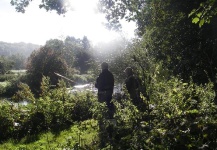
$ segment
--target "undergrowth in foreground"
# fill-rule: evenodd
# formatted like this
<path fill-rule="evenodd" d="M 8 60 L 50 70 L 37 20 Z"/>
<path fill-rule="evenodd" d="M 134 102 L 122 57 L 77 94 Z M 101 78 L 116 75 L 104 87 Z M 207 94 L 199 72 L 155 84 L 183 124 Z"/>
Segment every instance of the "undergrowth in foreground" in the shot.
<path fill-rule="evenodd" d="M 60 149 L 58 150 L 67 149 L 78 149 L 76 148 L 83 149 L 96 149 L 96 148 L 98 141 L 97 135 L 98 131 L 98 127 L 97 122 L 96 120 L 91 119 L 79 123 L 75 122 L 69 129 L 61 131 L 59 134 L 51 133 L 53 132 L 49 131 L 35 135 L 28 135 L 20 140 L 21 141 L 14 140 L 16 139 L 11 139 L 4 143 L 0 145 L 0 149 L 3 150 L 21 150 L 46 149 L 56 149 L 54 150 Z"/>
<path fill-rule="evenodd" d="M 159 80 L 153 76 L 153 78 L 148 86 L 147 91 L 148 98 L 141 93 L 141 99 L 145 104 L 147 108 L 143 109 L 133 104 L 127 94 L 119 99 L 113 99 L 116 109 L 114 117 L 116 122 L 114 126 L 109 121 L 105 119 L 105 114 L 107 110 L 105 104 L 97 102 L 96 97 L 93 93 L 87 92 L 69 94 L 63 82 L 60 82 L 57 89 L 49 89 L 49 81 L 45 77 L 41 87 L 42 91 L 40 98 L 35 98 L 31 93 L 27 85 L 21 84 L 21 90 L 12 98 L 16 101 L 24 99 L 28 99 L 30 104 L 26 106 L 15 106 L 8 104 L 0 104 L 0 118 L 1 122 L 0 126 L 1 142 L 0 149 L 22 150 L 41 149 L 45 150 L 50 149 L 60 150 L 65 149 L 79 150 L 88 149 L 99 149 L 100 143 L 103 139 L 106 143 L 101 149 L 106 150 L 111 148 L 115 150 L 130 149 L 142 149 L 146 150 L 155 149 L 163 150 L 183 149 L 215 149 L 217 146 L 217 121 L 217 108 L 214 102 L 215 94 L 213 90 L 213 84 L 209 83 L 202 85 L 197 85 L 192 82 L 186 83 L 179 79 L 174 77 L 169 80 Z M 104 139 L 99 136 L 100 132 L 107 134 Z M 20 126 L 15 127 L 13 123 L 18 122 Z M 103 123 L 100 130 L 98 121 Z"/>

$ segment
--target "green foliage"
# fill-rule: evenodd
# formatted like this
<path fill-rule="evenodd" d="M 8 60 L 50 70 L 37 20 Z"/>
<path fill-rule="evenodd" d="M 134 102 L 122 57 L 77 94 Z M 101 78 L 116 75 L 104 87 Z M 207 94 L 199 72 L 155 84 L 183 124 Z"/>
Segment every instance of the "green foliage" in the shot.
<path fill-rule="evenodd" d="M 217 125 L 214 120 L 216 120 L 216 115 L 217 108 L 214 104 L 214 100 L 215 94 L 213 90 L 213 84 L 211 83 L 204 85 L 197 85 L 193 83 L 185 83 L 181 80 L 177 78 L 173 78 L 169 80 L 160 80 L 153 76 L 151 84 L 148 85 L 150 100 L 144 99 L 149 105 L 147 111 L 143 112 L 139 111 L 131 102 L 129 99 L 124 99 L 120 102 L 115 102 L 116 110 L 115 118 L 117 119 L 117 125 L 114 129 L 114 147 L 118 149 L 176 149 L 181 147 L 183 149 L 199 149 L 206 146 L 213 150 L 216 145 L 216 138 L 214 133 L 217 129 Z"/>
<path fill-rule="evenodd" d="M 13 66 L 13 62 L 6 58 L 7 57 L 1 56 L 0 59 L 0 74 L 4 74 L 3 75 L 9 71 L 12 67 Z"/>
<path fill-rule="evenodd" d="M 46 42 L 45 46 L 42 47 L 38 50 L 33 52 L 29 58 L 28 57 L 27 67 L 27 71 L 28 83 L 35 95 L 36 94 L 40 94 L 40 84 L 42 80 L 42 76 L 49 76 L 52 85 L 56 85 L 60 76 L 57 76 L 55 73 L 65 76 L 73 80 L 74 76 L 76 78 L 75 74 L 85 74 L 90 70 L 92 65 L 94 64 L 94 60 L 92 60 L 91 49 L 89 41 L 86 36 L 82 39 L 77 39 L 73 37 L 67 37 L 64 41 L 56 39 L 52 39 Z M 92 78 L 91 75 L 86 76 L 87 80 L 90 80 L 87 78 Z"/>
<path fill-rule="evenodd" d="M 24 54 L 13 54 L 7 58 L 15 63 L 14 64 L 12 68 L 16 70 L 23 69 L 25 69 L 25 65 L 26 57 L 25 59 Z"/>
<path fill-rule="evenodd" d="M 30 102 L 34 102 L 35 100 L 34 96 L 31 91 L 28 85 L 23 83 L 19 83 L 18 88 L 20 88 L 20 90 L 16 92 L 16 93 L 12 98 L 13 101 L 18 102 L 25 100 L 28 100 Z"/>
<path fill-rule="evenodd" d="M 58 77 L 54 74 L 54 72 L 61 73 L 59 74 L 65 75 L 67 72 L 67 66 L 66 62 L 63 58 L 61 54 L 61 51 L 56 51 L 47 46 L 45 46 L 36 51 L 33 52 L 28 60 L 27 69 L 28 76 L 29 80 L 28 83 L 31 88 L 34 92 L 35 93 L 39 94 L 40 92 L 40 85 L 42 78 L 43 74 L 45 76 L 49 76 L 51 79 L 51 83 L 54 85 L 56 85 L 58 81 Z"/>
<path fill-rule="evenodd" d="M 151 101 L 155 106 L 151 113 L 154 117 L 152 122 L 154 126 L 150 134 L 156 134 L 153 138 L 149 138 L 149 142 L 153 144 L 152 146 L 156 146 L 156 143 L 154 143 L 157 137 L 160 136 L 159 143 L 170 149 L 175 149 L 180 146 L 186 149 L 195 148 L 199 148 L 208 143 L 204 142 L 203 135 L 205 134 L 200 127 L 204 127 L 208 126 L 212 128 L 216 124 L 210 120 L 215 120 L 216 116 L 212 113 L 216 111 L 216 107 L 213 102 L 215 94 L 213 90 L 213 85 L 210 83 L 204 86 L 203 85 L 199 86 L 195 84 L 191 83 L 184 83 L 180 80 L 174 78 L 166 82 L 157 81 L 152 88 Z M 209 135 L 210 141 L 213 141 L 213 135 Z M 213 119 L 206 119 L 207 117 Z M 212 146 L 213 142 L 210 146 Z"/>
<path fill-rule="evenodd" d="M 215 134 L 210 134 L 211 129 L 215 132 L 217 127 L 215 121 L 217 108 L 214 102 L 215 94 L 213 82 L 208 82 L 205 84 L 195 84 L 192 79 L 188 83 L 178 77 L 171 76 L 171 71 L 164 67 L 164 63 L 159 62 L 151 56 L 153 55 L 146 47 L 146 43 L 150 42 L 146 40 L 146 42 L 136 43 L 130 47 L 131 52 L 129 56 L 131 59 L 131 65 L 134 66 L 134 70 L 141 80 L 140 85 L 141 97 L 144 102 L 148 106 L 145 112 L 141 111 L 137 108 L 127 99 L 120 103 L 116 101 L 116 118 L 119 123 L 115 129 L 115 133 L 121 134 L 123 136 L 114 135 L 114 141 L 121 144 L 113 145 L 121 149 L 166 149 L 176 149 L 181 147 L 183 149 L 198 149 L 204 147 L 208 147 L 212 149 L 216 146 L 215 138 Z M 121 120 L 124 120 L 121 125 Z M 209 130 L 202 130 L 207 128 Z"/>
<path fill-rule="evenodd" d="M 146 20 L 147 19 L 141 18 L 143 17 L 139 15 L 144 11 L 142 10 L 147 8 L 145 4 L 145 3 L 149 3 L 149 1 L 137 0 L 112 0 L 108 1 L 104 0 L 99 0 L 99 7 L 100 11 L 106 14 L 106 19 L 110 22 L 108 22 L 107 26 L 112 29 L 118 29 L 121 27 L 120 20 L 123 19 L 127 20 L 128 21 L 134 21 L 138 23 L 137 20 L 138 18 Z"/>
<path fill-rule="evenodd" d="M 1 112 L 2 113 L 1 117 L 8 118 L 7 115 L 10 115 L 11 120 L 13 121 L 11 125 L 8 124 L 12 122 L 5 122 L 5 125 L 0 126 L 2 133 L 5 127 L 5 131 L 9 130 L 8 133 L 6 131 L 4 136 L 1 136 L 1 140 L 7 139 L 10 135 L 14 135 L 14 139 L 19 139 L 26 135 L 38 134 L 39 132 L 50 129 L 52 132 L 57 133 L 61 130 L 67 128 L 71 125 L 76 121 L 83 121 L 92 118 L 92 113 L 90 110 L 93 105 L 94 101 L 96 100 L 92 93 L 86 92 L 88 93 L 77 93 L 72 95 L 66 87 L 65 82 L 61 81 L 58 83 L 58 87 L 55 89 L 51 89 L 50 81 L 48 77 L 43 77 L 41 88 L 42 92 L 39 98 L 35 98 L 32 93 L 30 89 L 27 85 L 22 83 L 19 85 L 20 89 L 14 96 L 13 100 L 17 102 L 24 100 L 29 101 L 27 106 L 18 105 L 18 107 L 14 107 L 13 105 L 7 103 L 0 106 L 2 107 Z M 14 122 L 19 123 L 19 126 L 13 126 Z M 7 125 L 12 129 L 6 129 Z M 6 112 L 4 108 L 8 108 Z"/>
<path fill-rule="evenodd" d="M 216 53 L 214 49 L 216 42 L 216 35 L 212 33 L 216 33 L 216 28 L 212 28 L 217 25 L 215 20 L 208 25 L 204 26 L 203 28 L 199 28 L 193 24 L 191 22 L 188 17 L 189 12 L 194 8 L 199 6 L 202 1 L 198 1 L 196 0 L 189 3 L 189 1 L 178 0 L 172 1 L 149 1 L 131 0 L 127 1 L 117 0 L 108 1 L 100 0 L 101 4 L 103 5 L 102 9 L 112 23 L 117 23 L 121 18 L 125 18 L 127 20 L 136 20 L 138 33 L 142 37 L 139 46 L 135 48 L 145 52 L 147 56 L 141 55 L 141 57 L 154 59 L 161 62 L 164 68 L 168 69 L 174 75 L 180 75 L 185 81 L 189 81 L 191 75 L 194 82 L 201 83 L 207 83 L 209 78 L 215 83 L 216 65 Z M 140 66 L 146 65 L 145 60 Z"/>
<path fill-rule="evenodd" d="M 148 17 L 148 16 L 153 14 L 154 18 L 153 16 L 149 23 L 144 22 L 143 25 L 146 26 L 139 31 L 145 33 L 142 38 L 140 45 L 137 49 L 146 53 L 145 59 L 150 57 L 156 61 L 160 61 L 162 63 L 163 67 L 169 69 L 173 75 L 180 75 L 185 81 L 189 81 L 191 76 L 192 76 L 194 82 L 201 83 L 206 83 L 210 78 L 214 83 L 215 81 L 216 68 L 215 63 L 209 63 L 216 61 L 216 57 L 212 57 L 216 54 L 213 48 L 216 44 L 216 37 L 214 33 L 215 28 L 211 27 L 216 25 L 215 21 L 205 26 L 201 29 L 191 23 L 187 15 L 190 10 L 199 3 L 199 1 L 195 1 L 191 3 L 187 1 L 169 1 L 166 3 L 163 1 L 152 1 L 152 3 L 148 3 L 146 4 L 152 8 L 151 10 L 145 10 L 144 15 Z M 146 63 L 143 61 L 145 63 L 140 63 L 143 65 Z"/>
<path fill-rule="evenodd" d="M 197 8 L 192 10 L 188 16 L 192 18 L 192 23 L 198 24 L 200 28 L 201 27 L 206 23 L 209 24 L 211 21 L 211 19 L 216 17 L 217 13 L 217 4 L 216 0 L 208 0 L 201 2 L 199 6 Z"/>
<path fill-rule="evenodd" d="M 8 81 L 13 79 L 17 76 L 14 74 L 3 74 L 5 75 L 0 75 L 0 82 Z"/>
<path fill-rule="evenodd" d="M 21 82 L 26 82 L 26 78 L 25 75 L 18 74 L 13 74 L 15 73 L 11 74 L 6 74 L 1 76 L 0 78 L 6 82 L 2 82 L 5 83 L 6 83 L 3 89 L 1 90 L 5 92 L 1 93 L 2 96 L 10 97 L 14 95 L 17 91 L 18 90 L 18 86 L 17 85 Z"/>
<path fill-rule="evenodd" d="M 4 92 L 5 94 L 5 88 L 7 85 L 7 83 L 5 82 L 0 82 L 0 94 L 1 96 Z"/>
<path fill-rule="evenodd" d="M 23 149 L 29 150 L 34 149 L 76 149 L 76 148 L 81 150 L 90 149 L 95 149 L 96 147 L 96 141 L 95 137 L 97 136 L 97 122 L 94 120 L 87 120 L 81 123 L 75 123 L 68 129 L 64 131 L 63 131 L 58 135 L 56 135 L 51 132 L 43 133 L 37 136 L 37 137 L 33 135 L 22 138 L 18 144 L 16 140 L 10 140 L 6 143 L 0 145 L 0 149 L 16 149 L 14 150 Z M 35 139 L 35 141 L 31 142 L 27 142 L 31 139 Z"/>
<path fill-rule="evenodd" d="M 105 104 L 97 102 L 96 95 L 89 92 L 77 93 L 69 93 L 65 82 L 59 81 L 55 88 L 51 86 L 53 83 L 51 76 L 41 70 L 52 56 L 48 58 L 49 54 L 54 54 L 54 56 L 61 54 L 69 65 L 71 72 L 76 73 L 75 66 L 79 73 L 84 73 L 89 70 L 90 54 L 90 46 L 87 39 L 83 37 L 83 40 L 72 37 L 68 37 L 64 42 L 57 40 L 48 41 L 46 46 L 41 49 L 47 49 L 47 53 L 43 53 L 44 61 L 39 56 L 36 64 L 43 62 L 43 65 L 38 65 L 35 69 L 41 73 L 35 76 L 41 78 L 36 82 L 41 84 L 40 88 L 41 92 L 38 98 L 34 97 L 27 85 L 21 84 L 23 89 L 14 96 L 17 100 L 27 99 L 31 99 L 31 103 L 26 107 L 23 106 L 15 107 L 9 104 L 5 104 L 1 105 L 0 116 L 4 121 L 0 126 L 1 137 L 1 141 L 11 138 L 18 139 L 26 138 L 25 143 L 34 143 L 36 148 L 52 149 L 53 147 L 75 149 L 95 149 L 99 148 L 98 143 L 103 139 L 106 143 L 104 149 L 108 149 L 110 145 L 115 149 L 214 149 L 217 147 L 216 138 L 217 129 L 216 118 L 217 106 L 214 104 L 216 96 L 216 71 L 217 65 L 215 48 L 216 46 L 216 27 L 216 23 L 211 21 L 209 25 L 202 25 L 209 22 L 210 16 L 206 17 L 215 7 L 216 0 L 204 2 L 195 0 L 190 3 L 186 0 L 164 1 L 149 0 L 145 1 L 141 0 L 100 0 L 102 11 L 106 13 L 107 18 L 112 26 L 119 27 L 119 20 L 124 18 L 129 21 L 136 21 L 138 29 L 138 33 L 142 38 L 135 40 L 133 44 L 129 45 L 126 51 L 126 44 L 121 44 L 116 47 L 109 47 L 110 50 L 98 54 L 96 58 L 98 62 L 108 60 L 111 64 L 111 69 L 115 74 L 117 81 L 123 82 L 124 76 L 122 72 L 126 66 L 132 66 L 139 79 L 139 84 L 140 98 L 144 105 L 139 107 L 135 105 L 126 93 L 119 99 L 113 99 L 116 108 L 114 117 L 116 121 L 107 120 L 108 110 Z M 199 9 L 194 11 L 191 15 L 197 15 L 193 21 L 204 28 L 199 28 L 193 25 L 188 15 L 192 9 L 199 6 L 201 4 Z M 43 132 L 47 132 L 46 138 L 40 137 L 48 140 L 44 141 L 39 141 L 37 136 Z M 67 136 L 63 130 L 69 130 L 73 134 L 77 133 L 78 141 L 77 143 L 74 135 Z M 83 78 L 74 74 L 68 75 L 86 82 L 87 77 Z M 60 139 L 56 138 L 63 133 L 67 140 Z M 18 127 L 13 126 L 13 122 L 19 122 L 20 126 Z M 82 145 L 81 139 L 89 139 L 83 143 L 89 143 Z M 50 131 L 55 134 L 56 139 L 47 131 Z M 26 145 L 23 144 L 18 146 L 24 149 Z M 101 50 L 103 45 L 99 45 L 98 50 Z M 49 9 L 49 5 L 43 5 Z M 55 61 L 49 61 L 53 65 Z M 102 133 L 106 133 L 102 139 Z M 90 142 L 90 136 L 92 136 L 92 142 Z M 47 64 L 47 69 L 51 66 Z M 38 78 L 30 78 L 36 80 Z M 96 72 L 96 69 L 91 68 Z M 43 77 L 45 75 L 50 77 Z"/>
<path fill-rule="evenodd" d="M 105 131 L 112 134 L 111 138 L 107 138 L 107 149 L 110 145 L 115 149 L 176 149 L 180 147 L 184 149 L 197 149 L 206 146 L 213 150 L 216 146 L 216 135 L 217 125 L 215 121 L 217 108 L 214 104 L 214 100 L 215 94 L 213 90 L 213 84 L 210 82 L 204 85 L 198 85 L 192 82 L 187 83 L 177 77 L 173 77 L 166 79 L 161 76 L 161 67 L 157 66 L 152 73 L 150 80 L 145 82 L 147 92 L 145 96 L 141 95 L 142 100 L 149 106 L 143 111 L 135 106 L 127 94 L 120 100 L 113 99 L 116 109 L 114 117 L 116 121 L 114 124 L 105 119 L 108 110 L 105 103 L 97 103 L 96 96 L 88 92 L 69 94 L 64 82 L 60 81 L 56 89 L 51 88 L 49 78 L 43 77 L 41 86 L 42 92 L 39 98 L 33 98 L 31 102 L 26 106 L 19 105 L 19 107 L 15 107 L 8 103 L 1 103 L 0 116 L 4 120 L 4 124 L 0 124 L 0 132 L 5 133 L 1 137 L 1 141 L 13 137 L 13 139 L 19 140 L 19 145 L 15 144 L 13 146 L 30 148 L 33 146 L 47 149 L 52 147 L 65 148 L 72 148 L 75 146 L 86 149 L 97 148 L 100 140 L 97 134 L 103 131 L 98 130 L 96 119 L 103 122 Z M 21 95 L 26 99 L 31 99 L 30 92 L 26 85 L 21 84 L 23 88 L 22 92 L 18 92 L 17 95 Z M 43 131 L 51 131 L 53 134 L 46 132 L 46 134 L 39 134 Z M 13 122 L 18 122 L 20 126 L 15 127 Z M 0 146 L 9 147 L 13 145 L 4 144 Z M 148 71 L 144 74 L 148 77 Z M 88 119 L 94 118 L 95 120 Z"/>
<path fill-rule="evenodd" d="M 74 67 L 78 70 L 79 70 L 81 74 L 85 74 L 90 69 L 91 65 L 94 61 L 92 58 L 93 57 L 92 54 L 91 50 L 92 50 L 90 42 L 86 36 L 85 36 L 81 39 L 77 39 L 73 37 L 68 36 L 65 40 L 64 42 L 65 44 L 65 50 L 70 52 L 73 53 L 74 59 L 74 61 L 72 65 Z"/>
<path fill-rule="evenodd" d="M 1 119 L 0 131 L 1 135 L 0 140 L 4 140 L 4 139 L 9 137 L 13 135 L 11 134 L 14 130 L 14 119 L 12 115 L 13 113 L 14 115 L 14 111 L 10 108 L 12 107 L 7 103 L 1 103 L 0 106 L 1 110 L 0 108 L 0 121 Z"/>

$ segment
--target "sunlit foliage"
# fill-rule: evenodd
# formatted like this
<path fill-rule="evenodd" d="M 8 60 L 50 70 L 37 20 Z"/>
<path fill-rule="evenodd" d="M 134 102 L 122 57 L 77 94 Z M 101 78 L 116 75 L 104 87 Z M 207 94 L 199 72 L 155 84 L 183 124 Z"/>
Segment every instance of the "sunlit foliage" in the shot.
<path fill-rule="evenodd" d="M 13 146 L 12 141 L 16 141 L 16 147 L 30 147 L 34 146 L 40 148 L 44 148 L 44 146 L 51 148 L 57 147 L 66 148 L 72 148 L 77 145 L 80 149 L 91 148 L 99 148 L 99 140 L 98 132 L 104 132 L 107 134 L 112 134 L 111 138 L 106 137 L 106 148 L 112 147 L 116 149 L 176 149 L 182 147 L 182 149 L 199 149 L 203 147 L 207 147 L 212 150 L 217 146 L 216 139 L 216 134 L 217 126 L 215 121 L 217 108 L 214 104 L 214 96 L 213 85 L 211 82 L 204 85 L 197 85 L 192 82 L 186 83 L 178 78 L 174 77 L 170 79 L 165 79 L 160 75 L 161 69 L 157 66 L 152 73 L 151 79 L 147 83 L 147 91 L 148 97 L 140 95 L 147 108 L 143 111 L 133 104 L 128 95 L 123 96 L 120 100 L 113 99 L 116 109 L 114 117 L 117 123 L 112 124 L 104 117 L 107 110 L 105 104 L 97 102 L 95 95 L 89 92 L 70 94 L 67 90 L 63 81 L 59 81 L 57 89 L 51 89 L 49 78 L 43 78 L 41 86 L 42 92 L 39 98 L 35 98 L 26 106 L 15 107 L 8 103 L 0 103 L 0 118 L 4 121 L 0 125 L 0 132 L 3 133 L 0 139 L 4 147 L 8 148 Z M 23 83 L 23 89 L 16 95 L 28 99 L 30 91 Z M 100 131 L 97 126 L 97 120 L 101 119 L 104 123 L 105 131 Z M 3 141 L 10 138 L 11 140 L 5 143 Z M 19 126 L 14 126 L 13 123 L 19 123 Z M 64 141 L 58 144 L 58 139 Z M 51 135 L 50 131 L 54 134 L 55 138 Z M 67 136 L 68 140 L 63 139 Z M 40 145 L 41 141 L 45 144 Z M 95 137 L 89 137 L 90 134 Z M 70 129 L 70 133 L 66 132 Z M 42 135 L 47 137 L 46 139 Z M 77 136 L 77 139 L 73 139 Z"/>
<path fill-rule="evenodd" d="M 216 18 L 217 14 L 217 1 L 215 0 L 205 0 L 201 2 L 199 6 L 192 10 L 190 14 L 189 13 L 189 17 L 193 18 L 192 19 L 192 23 L 198 24 L 200 26 L 198 27 L 202 27 L 205 23 L 209 23 L 208 24 L 212 21 L 216 21 L 214 20 L 216 19 L 212 20 L 214 19 L 212 18 Z"/>

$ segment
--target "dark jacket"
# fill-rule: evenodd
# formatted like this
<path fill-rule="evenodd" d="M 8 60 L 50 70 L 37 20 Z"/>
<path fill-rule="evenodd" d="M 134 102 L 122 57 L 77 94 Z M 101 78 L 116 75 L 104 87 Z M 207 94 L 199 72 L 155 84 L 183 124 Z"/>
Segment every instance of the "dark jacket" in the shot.
<path fill-rule="evenodd" d="M 134 75 L 132 75 L 128 76 L 128 77 L 125 81 L 126 86 L 127 90 L 133 100 L 134 99 L 138 96 L 138 89 L 139 85 L 138 81 L 135 77 Z"/>
<path fill-rule="evenodd" d="M 96 81 L 95 87 L 98 89 L 98 92 L 108 91 L 112 91 L 113 93 L 114 83 L 114 79 L 113 75 L 108 69 L 104 69 L 104 71 L 103 69 Z"/>

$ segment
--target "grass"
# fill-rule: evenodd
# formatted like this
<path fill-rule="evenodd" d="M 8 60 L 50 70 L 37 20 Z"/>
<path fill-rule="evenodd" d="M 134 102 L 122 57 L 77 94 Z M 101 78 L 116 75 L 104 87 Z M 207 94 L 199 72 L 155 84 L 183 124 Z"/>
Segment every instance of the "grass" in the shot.
<path fill-rule="evenodd" d="M 88 120 L 78 123 L 73 124 L 70 129 L 66 130 L 63 131 L 58 134 L 55 134 L 49 131 L 45 133 L 43 133 L 39 135 L 33 135 L 24 137 L 22 140 L 18 141 L 12 139 L 0 145 L 0 149 L 9 150 L 21 150 L 19 149 L 26 150 L 31 150 L 33 149 L 38 150 L 36 149 L 45 150 L 50 149 L 54 150 L 71 149 L 76 149 L 76 145 L 77 147 L 79 146 L 83 149 L 94 149 L 97 147 L 96 143 L 98 143 L 98 128 L 97 121 L 92 119 Z"/>

